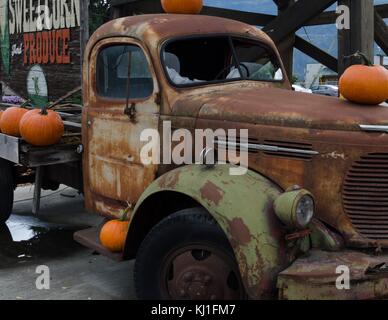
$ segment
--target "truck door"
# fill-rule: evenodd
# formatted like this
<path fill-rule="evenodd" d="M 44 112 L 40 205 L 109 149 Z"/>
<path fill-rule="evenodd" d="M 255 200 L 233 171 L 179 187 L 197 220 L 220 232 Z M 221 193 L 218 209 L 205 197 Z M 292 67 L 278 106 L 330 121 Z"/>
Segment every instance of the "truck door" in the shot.
<path fill-rule="evenodd" d="M 93 48 L 89 59 L 86 100 L 83 119 L 84 171 L 84 183 L 86 206 L 88 210 L 111 216 L 118 216 L 122 208 L 127 206 L 127 202 L 134 205 L 144 190 L 155 178 L 157 166 L 153 164 L 144 166 L 140 160 L 140 151 L 144 144 L 139 138 L 143 129 L 158 129 L 159 113 L 159 106 L 156 102 L 159 90 L 154 71 L 148 55 L 147 51 L 138 41 L 128 38 L 103 39 Z"/>

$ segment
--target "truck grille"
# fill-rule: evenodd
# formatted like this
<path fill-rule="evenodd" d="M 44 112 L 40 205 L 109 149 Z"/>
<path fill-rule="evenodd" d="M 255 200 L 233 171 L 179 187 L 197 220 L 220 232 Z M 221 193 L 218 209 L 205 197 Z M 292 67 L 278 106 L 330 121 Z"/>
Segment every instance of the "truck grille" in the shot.
<path fill-rule="evenodd" d="M 357 161 L 356 161 L 348 172 L 344 182 L 343 193 L 343 203 L 345 211 L 351 220 L 352 224 L 360 234 L 367 238 L 376 240 L 381 239 L 388 239 L 388 153 L 376 153 L 363 156 Z"/>

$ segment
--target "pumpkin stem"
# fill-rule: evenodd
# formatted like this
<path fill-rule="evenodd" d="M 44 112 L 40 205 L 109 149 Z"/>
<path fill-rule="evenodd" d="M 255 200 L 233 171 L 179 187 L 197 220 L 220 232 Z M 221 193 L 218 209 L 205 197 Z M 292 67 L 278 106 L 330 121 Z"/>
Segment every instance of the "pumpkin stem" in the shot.
<path fill-rule="evenodd" d="M 43 115 L 47 115 L 48 114 L 47 109 L 47 105 L 46 107 L 45 105 L 41 107 L 41 111 L 40 114 Z"/>
<path fill-rule="evenodd" d="M 359 59 L 362 60 L 363 64 L 367 66 L 373 66 L 373 64 L 369 59 L 363 52 L 357 51 L 356 53 L 350 56 L 350 57 L 354 57 Z"/>
<path fill-rule="evenodd" d="M 129 218 L 127 216 L 129 212 L 132 208 L 132 205 L 131 204 L 127 202 L 128 205 L 126 209 L 122 211 L 122 215 L 121 216 L 120 221 L 125 221 Z"/>

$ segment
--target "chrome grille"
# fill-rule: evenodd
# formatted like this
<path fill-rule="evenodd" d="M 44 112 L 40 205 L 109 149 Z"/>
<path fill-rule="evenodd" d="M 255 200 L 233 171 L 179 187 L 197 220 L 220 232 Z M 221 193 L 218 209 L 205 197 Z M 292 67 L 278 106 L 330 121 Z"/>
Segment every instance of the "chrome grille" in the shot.
<path fill-rule="evenodd" d="M 342 195 L 344 208 L 353 225 L 360 234 L 367 238 L 377 240 L 388 239 L 388 153 L 374 153 L 361 157 L 360 160 L 356 161 L 348 172 L 344 182 Z"/>

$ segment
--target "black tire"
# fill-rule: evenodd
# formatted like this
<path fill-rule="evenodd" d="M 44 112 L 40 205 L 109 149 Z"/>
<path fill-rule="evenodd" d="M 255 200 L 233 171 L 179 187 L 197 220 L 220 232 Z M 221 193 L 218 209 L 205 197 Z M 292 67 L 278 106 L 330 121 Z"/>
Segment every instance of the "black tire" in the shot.
<path fill-rule="evenodd" d="M 204 300 L 215 299 L 220 300 L 245 299 L 245 292 L 233 251 L 223 231 L 212 217 L 203 208 L 193 208 L 179 211 L 164 219 L 153 228 L 145 238 L 138 251 L 136 259 L 134 272 L 136 293 L 138 298 L 144 300 L 164 300 L 177 299 L 182 300 L 197 299 Z"/>
<path fill-rule="evenodd" d="M 0 202 L 0 225 L 6 222 L 12 213 L 14 196 L 14 182 L 12 166 L 9 162 L 3 159 L 0 159 L 0 195 L 1 193 Z"/>

